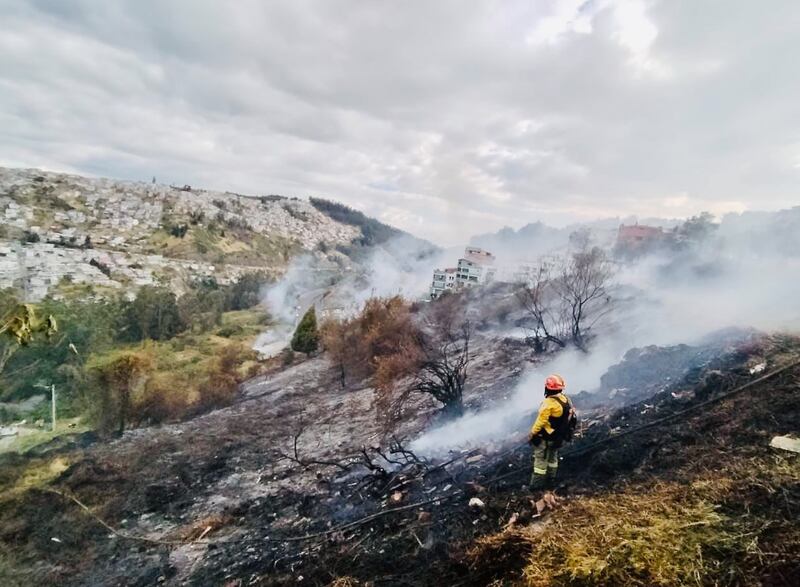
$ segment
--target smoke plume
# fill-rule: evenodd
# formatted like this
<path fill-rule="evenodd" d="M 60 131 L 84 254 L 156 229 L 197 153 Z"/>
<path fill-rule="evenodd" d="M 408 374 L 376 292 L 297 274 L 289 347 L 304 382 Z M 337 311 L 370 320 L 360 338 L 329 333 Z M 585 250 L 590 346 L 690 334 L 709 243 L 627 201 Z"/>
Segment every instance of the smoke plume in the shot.
<path fill-rule="evenodd" d="M 665 248 L 617 266 L 614 288 L 615 310 L 599 330 L 588 354 L 574 350 L 561 351 L 552 361 L 528 367 L 508 399 L 500 405 L 478 413 L 467 413 L 459 419 L 423 434 L 411 445 L 415 451 L 430 455 L 510 440 L 530 426 L 532 415 L 542 399 L 543 380 L 550 373 L 559 373 L 566 379 L 569 393 L 595 390 L 608 367 L 617 363 L 628 349 L 650 345 L 693 344 L 715 331 L 731 327 L 754 328 L 764 332 L 800 330 L 800 208 L 773 214 L 747 214 L 726 216 L 710 238 L 675 249 Z"/>

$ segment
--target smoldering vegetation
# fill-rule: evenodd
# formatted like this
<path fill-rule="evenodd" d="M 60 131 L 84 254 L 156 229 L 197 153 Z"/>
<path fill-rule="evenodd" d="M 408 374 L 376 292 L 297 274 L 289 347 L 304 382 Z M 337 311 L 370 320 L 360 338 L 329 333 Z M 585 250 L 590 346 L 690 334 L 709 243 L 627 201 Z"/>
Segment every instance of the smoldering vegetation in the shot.
<path fill-rule="evenodd" d="M 624 393 L 611 402 L 601 379 L 610 367 L 655 345 L 689 349 L 684 353 L 677 352 L 680 373 L 706 358 L 752 336 L 752 331 L 794 331 L 800 328 L 800 260 L 797 244 L 800 216 L 800 208 L 772 214 L 728 215 L 718 224 L 704 215 L 675 226 L 672 236 L 632 254 L 612 250 L 608 277 L 602 275 L 602 299 L 588 300 L 584 308 L 593 330 L 583 343 L 570 336 L 570 323 L 575 311 L 568 301 L 566 309 L 557 283 L 564 266 L 563 257 L 575 256 L 576 239 L 579 246 L 594 248 L 603 237 L 589 226 L 567 238 L 561 253 L 551 253 L 533 267 L 532 277 L 517 292 L 522 314 L 514 321 L 520 328 L 507 330 L 508 335 L 524 338 L 537 350 L 540 360 L 525 365 L 518 385 L 507 401 L 490 409 L 472 413 L 429 432 L 415 441 L 416 450 L 436 453 L 515 438 L 541 396 L 541 383 L 549 372 L 561 373 L 567 379 L 569 392 L 583 395 L 585 406 L 622 405 Z M 548 360 L 548 352 L 561 351 Z M 640 369 L 652 368 L 643 362 Z M 585 273 L 592 280 L 599 276 Z"/>
<path fill-rule="evenodd" d="M 255 348 L 266 355 L 275 354 L 285 347 L 298 320 L 309 307 L 316 306 L 322 319 L 347 317 L 358 312 L 369 298 L 399 296 L 412 300 L 425 296 L 430 283 L 431 268 L 444 261 L 446 253 L 427 242 L 401 233 L 360 252 L 354 260 L 338 251 L 320 251 L 294 259 L 283 277 L 264 291 L 264 303 L 280 321 L 256 341 Z"/>
<path fill-rule="evenodd" d="M 526 268 L 525 279 L 509 283 L 501 296 L 496 288 L 480 288 L 460 297 L 458 312 L 463 320 L 482 326 L 478 335 L 500 341 L 521 341 L 532 348 L 534 361 L 522 361 L 515 369 L 521 372 L 515 389 L 504 395 L 509 399 L 488 409 L 468 410 L 461 418 L 434 429 L 415 441 L 415 450 L 440 453 L 513 438 L 540 399 L 540 383 L 549 372 L 561 372 L 568 380 L 569 391 L 587 398 L 593 393 L 600 394 L 584 403 L 588 406 L 601 406 L 603 374 L 627 355 L 652 346 L 688 345 L 692 349 L 721 348 L 711 342 L 718 332 L 747 337 L 749 329 L 767 332 L 800 328 L 800 255 L 800 208 L 773 213 L 728 214 L 718 223 L 706 214 L 684 221 L 658 221 L 665 228 L 664 238 L 629 252 L 615 246 L 617 219 L 559 229 L 540 224 L 473 238 L 471 242 L 497 248 L 501 276 L 519 275 L 520 262 Z M 426 298 L 432 269 L 454 263 L 454 251 L 434 250 L 419 242 L 400 237 L 387 240 L 356 264 L 331 266 L 331 257 L 308 256 L 297 260 L 284 277 L 265 294 L 269 307 L 286 322 L 265 335 L 275 350 L 286 343 L 298 316 L 310 305 L 321 307 L 323 320 L 341 321 L 358 314 L 369 300 L 397 296 L 411 301 Z M 480 366 L 470 365 L 469 372 L 473 377 Z M 613 403 L 619 406 L 623 393 Z"/>
<path fill-rule="evenodd" d="M 779 252 L 789 234 L 767 224 L 756 248 L 728 245 L 731 233 L 697 218 L 658 245 L 624 256 L 593 230 L 584 230 L 529 264 L 545 279 L 495 283 L 422 302 L 432 267 L 453 261 L 451 256 L 404 255 L 388 245 L 355 265 L 331 252 L 307 257 L 266 293 L 274 315 L 283 309 L 288 328 L 305 307 L 317 306 L 322 350 L 283 366 L 272 360 L 268 371 L 243 385 L 240 402 L 184 423 L 130 433 L 113 443 L 41 449 L 34 461 L 10 460 L 4 474 L 11 492 L 0 503 L 1 541 L 15 546 L 4 571 L 9 576 L 71 584 L 195 584 L 264 585 L 571 584 L 669 585 L 690 582 L 791 585 L 798 572 L 797 460 L 768 448 L 772 436 L 797 432 L 799 339 L 774 333 L 797 327 L 796 255 Z M 583 415 L 583 427 L 565 455 L 558 498 L 543 505 L 522 488 L 530 472 L 528 448 L 523 437 L 541 398 L 543 377 L 559 371 Z M 72 503 L 36 487 L 37 482 L 78 498 L 120 534 L 112 534 Z M 572 307 L 597 288 L 575 287 L 577 274 L 603 286 L 583 304 L 578 334 Z M 538 284 L 542 295 L 536 309 L 522 302 Z M 459 397 L 460 409 L 446 409 L 451 397 Z M 559 554 L 578 544 L 566 562 Z M 726 395 L 747 384 L 750 392 Z M 543 527 L 560 530 L 542 538 Z M 763 241 L 772 232 L 778 243 Z M 762 376 L 783 369 L 765 382 Z"/>

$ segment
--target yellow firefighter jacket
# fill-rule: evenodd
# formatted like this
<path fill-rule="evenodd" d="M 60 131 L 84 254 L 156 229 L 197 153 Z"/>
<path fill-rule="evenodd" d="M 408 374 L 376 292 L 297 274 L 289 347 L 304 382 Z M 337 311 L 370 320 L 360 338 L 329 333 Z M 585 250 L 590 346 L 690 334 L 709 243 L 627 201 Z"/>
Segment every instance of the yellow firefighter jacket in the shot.
<path fill-rule="evenodd" d="M 530 431 L 530 437 L 536 436 L 543 430 L 548 434 L 553 434 L 554 430 L 551 424 L 551 418 L 554 420 L 562 416 L 564 407 L 555 398 L 559 399 L 566 404 L 571 405 L 570 401 L 563 393 L 559 393 L 552 396 L 546 397 L 540 406 L 538 415 Z"/>

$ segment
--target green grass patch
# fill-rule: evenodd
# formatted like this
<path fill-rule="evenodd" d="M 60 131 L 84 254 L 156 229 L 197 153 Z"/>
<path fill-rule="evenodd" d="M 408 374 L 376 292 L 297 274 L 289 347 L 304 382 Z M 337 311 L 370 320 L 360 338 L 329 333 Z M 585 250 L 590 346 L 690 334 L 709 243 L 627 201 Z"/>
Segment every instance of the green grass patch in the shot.
<path fill-rule="evenodd" d="M 8 437 L 0 442 L 0 453 L 16 452 L 22 454 L 37 446 L 51 441 L 60 436 L 67 435 L 78 434 L 90 430 L 90 427 L 78 417 L 57 420 L 57 428 L 55 432 L 49 429 L 51 422 L 45 422 L 45 429 L 40 429 L 22 428 L 21 433 L 14 437 Z"/>

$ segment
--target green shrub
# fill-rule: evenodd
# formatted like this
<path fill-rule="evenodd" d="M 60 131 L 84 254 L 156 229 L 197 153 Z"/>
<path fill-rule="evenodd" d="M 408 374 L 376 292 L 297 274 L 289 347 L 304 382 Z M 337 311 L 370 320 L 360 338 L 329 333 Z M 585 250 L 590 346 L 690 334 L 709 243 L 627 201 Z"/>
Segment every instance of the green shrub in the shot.
<path fill-rule="evenodd" d="M 295 351 L 310 354 L 317 350 L 319 343 L 319 333 L 317 327 L 315 308 L 312 306 L 305 314 L 296 329 L 291 341 L 291 349 Z"/>
<path fill-rule="evenodd" d="M 178 238 L 184 238 L 190 227 L 186 224 L 178 224 L 170 226 L 168 230 L 171 235 Z"/>
<path fill-rule="evenodd" d="M 237 310 L 248 309 L 258 304 L 260 300 L 260 292 L 262 287 L 266 280 L 265 276 L 255 273 L 242 275 L 233 285 L 230 286 L 226 305 L 226 310 Z"/>
<path fill-rule="evenodd" d="M 123 340 L 136 341 L 149 339 L 156 340 L 168 340 L 187 328 L 181 317 L 175 294 L 165 287 L 144 286 L 139 291 L 133 301 L 123 303 L 121 319 L 122 323 Z"/>
<path fill-rule="evenodd" d="M 226 338 L 236 335 L 242 334 L 244 330 L 240 324 L 232 324 L 221 327 L 217 332 L 217 335 Z"/>

